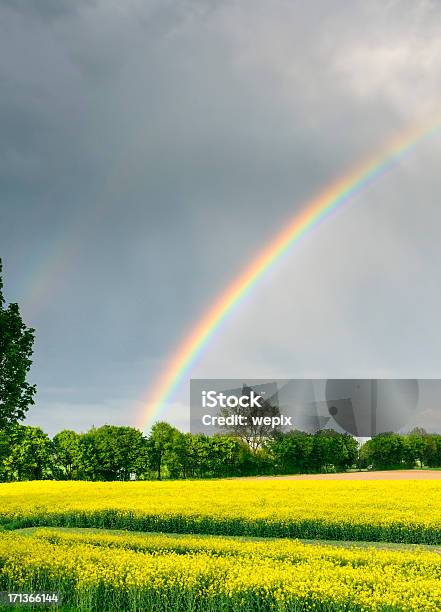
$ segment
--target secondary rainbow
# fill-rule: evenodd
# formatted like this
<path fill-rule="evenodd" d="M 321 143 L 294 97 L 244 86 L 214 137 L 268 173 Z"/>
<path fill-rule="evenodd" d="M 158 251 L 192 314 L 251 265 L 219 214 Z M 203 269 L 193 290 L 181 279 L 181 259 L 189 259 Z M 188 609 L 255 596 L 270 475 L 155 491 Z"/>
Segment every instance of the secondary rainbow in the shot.
<path fill-rule="evenodd" d="M 289 249 L 298 242 L 353 196 L 392 167 L 399 159 L 423 139 L 432 135 L 441 128 L 441 117 L 424 126 L 408 130 L 382 148 L 380 152 L 361 164 L 325 189 L 316 197 L 307 203 L 301 212 L 296 214 L 286 225 L 242 271 L 210 307 L 174 353 L 156 382 L 140 415 L 138 426 L 144 429 L 152 425 L 154 421 L 160 414 L 213 335 L 219 328 L 231 311 L 252 288 L 267 270 Z"/>

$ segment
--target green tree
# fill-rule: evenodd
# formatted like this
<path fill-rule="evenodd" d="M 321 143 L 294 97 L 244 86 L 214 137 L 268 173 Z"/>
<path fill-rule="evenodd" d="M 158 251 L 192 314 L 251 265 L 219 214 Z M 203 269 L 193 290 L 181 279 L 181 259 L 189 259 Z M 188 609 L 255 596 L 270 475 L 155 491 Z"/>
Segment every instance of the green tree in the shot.
<path fill-rule="evenodd" d="M 37 427 L 18 425 L 14 429 L 10 434 L 10 450 L 8 455 L 3 459 L 3 467 L 7 480 L 37 480 L 52 478 L 52 444 L 47 434 L 43 432 L 41 428 Z"/>
<path fill-rule="evenodd" d="M 63 430 L 55 435 L 53 439 L 54 467 L 56 477 L 69 480 L 78 478 L 81 466 L 80 435 L 71 430 Z"/>
<path fill-rule="evenodd" d="M 128 480 L 131 473 L 135 473 L 139 467 L 139 457 L 142 453 L 144 444 L 142 433 L 134 428 L 105 425 L 99 428 L 93 428 L 80 436 L 79 444 L 80 448 L 80 470 L 87 479 L 94 480 Z"/>
<path fill-rule="evenodd" d="M 0 430 L 0 482 L 1 482 L 7 479 L 7 475 L 5 471 L 5 467 L 4 462 L 8 456 L 10 452 L 11 448 L 11 443 L 10 436 L 11 432 L 7 432 L 3 430 Z"/>
<path fill-rule="evenodd" d="M 441 436 L 436 434 L 430 434 L 425 439 L 426 441 L 426 445 L 423 458 L 423 462 L 430 467 L 441 467 Z"/>
<path fill-rule="evenodd" d="M 209 458 L 210 472 L 213 476 L 220 477 L 239 475 L 242 471 L 246 456 L 252 456 L 249 446 L 239 439 L 231 436 L 217 434 L 210 438 Z"/>
<path fill-rule="evenodd" d="M 413 468 L 416 464 L 422 468 L 426 449 L 428 442 L 428 438 L 427 434 L 422 435 L 418 433 L 412 433 L 403 437 L 403 460 L 407 466 Z"/>
<path fill-rule="evenodd" d="M 288 432 L 280 434 L 268 442 L 267 446 L 271 456 L 275 472 L 290 473 L 294 473 L 306 471 L 312 467 L 312 456 L 314 441 L 313 436 L 305 432 L 297 430 L 293 430 Z"/>
<path fill-rule="evenodd" d="M 0 430 L 6 430 L 24 418 L 29 407 L 34 403 L 33 399 L 36 391 L 35 385 L 30 385 L 26 379 L 32 363 L 31 358 L 34 339 L 34 330 L 25 326 L 21 317 L 18 304 L 12 303 L 6 307 L 3 294 L 2 263 L 0 259 Z"/>
<path fill-rule="evenodd" d="M 173 447 L 173 443 L 177 433 L 179 433 L 177 429 L 165 422 L 156 422 L 153 426 L 149 435 L 147 445 L 149 461 L 150 467 L 156 471 L 157 479 L 161 481 L 162 473 L 162 469 L 164 466 L 167 453 L 171 451 Z"/>
<path fill-rule="evenodd" d="M 315 469 L 319 471 L 326 471 L 338 465 L 339 459 L 338 453 L 341 449 L 340 445 L 337 441 L 339 434 L 333 430 L 329 429 L 329 430 L 323 429 L 325 430 L 319 430 L 313 437 L 313 442 L 312 463 Z"/>
<path fill-rule="evenodd" d="M 170 437 L 164 452 L 164 463 L 167 469 L 168 475 L 171 478 L 186 478 L 188 474 L 189 452 L 189 438 L 192 434 L 184 434 L 175 429 L 174 431 L 170 433 Z"/>
<path fill-rule="evenodd" d="M 338 433 L 334 440 L 333 452 L 334 454 L 334 464 L 337 470 L 342 470 L 347 469 L 357 464 L 359 446 L 357 440 L 349 434 L 345 433 Z"/>
<path fill-rule="evenodd" d="M 392 432 L 387 432 L 376 435 L 364 444 L 361 450 L 361 456 L 367 464 L 372 464 L 374 468 L 383 469 L 397 468 L 401 466 L 404 456 L 404 449 L 403 436 Z"/>
<path fill-rule="evenodd" d="M 209 472 L 210 464 L 210 437 L 204 434 L 194 434 L 189 439 L 188 453 L 189 463 L 189 472 L 192 477 L 197 477 L 202 478 Z"/>
<path fill-rule="evenodd" d="M 90 480 L 94 481 L 99 480 L 101 475 L 100 468 L 101 468 L 100 463 L 97 446 L 97 441 L 96 428 L 92 427 L 90 430 L 84 433 L 80 434 L 79 442 L 80 454 L 80 479 Z"/>
<path fill-rule="evenodd" d="M 129 480 L 131 473 L 135 474 L 139 465 L 138 458 L 143 446 L 143 436 L 141 431 L 135 428 L 126 426 L 105 426 L 97 431 L 101 433 L 102 442 L 98 445 L 101 452 L 101 457 L 105 462 L 105 466 L 113 476 L 114 479 L 123 480 Z"/>

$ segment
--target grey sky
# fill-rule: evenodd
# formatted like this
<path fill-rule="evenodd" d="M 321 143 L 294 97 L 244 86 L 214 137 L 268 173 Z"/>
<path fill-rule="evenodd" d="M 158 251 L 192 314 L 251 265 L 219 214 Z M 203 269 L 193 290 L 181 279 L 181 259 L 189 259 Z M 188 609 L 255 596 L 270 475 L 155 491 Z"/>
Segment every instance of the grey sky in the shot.
<path fill-rule="evenodd" d="M 401 130 L 441 110 L 441 16 L 438 2 L 422 1 L 359 2 L 333 1 L 132 1 L 0 0 L 0 254 L 4 261 L 7 299 L 20 302 L 26 321 L 37 329 L 33 378 L 39 387 L 38 401 L 28 418 L 52 433 L 67 426 L 79 430 L 104 423 L 134 423 L 152 382 L 168 361 L 175 346 L 223 288 L 261 247 L 310 197 Z M 439 173 L 440 137 L 420 145 L 407 159 L 322 226 L 270 271 L 217 335 L 191 373 L 198 377 L 438 377 L 441 359 L 440 220 L 441 179 Z M 181 427 L 186 427 L 187 385 L 183 386 L 162 416 Z"/>

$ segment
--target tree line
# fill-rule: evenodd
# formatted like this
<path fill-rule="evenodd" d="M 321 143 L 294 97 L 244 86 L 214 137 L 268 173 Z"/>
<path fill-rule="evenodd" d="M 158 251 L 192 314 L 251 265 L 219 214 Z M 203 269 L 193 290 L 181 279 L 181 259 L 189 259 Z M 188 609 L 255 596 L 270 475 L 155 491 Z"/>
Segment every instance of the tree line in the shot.
<path fill-rule="evenodd" d="M 326 429 L 313 434 L 295 430 L 277 434 L 256 451 L 236 436 L 226 435 L 209 436 L 181 432 L 164 421 L 155 424 L 148 436 L 132 427 L 106 425 L 83 433 L 66 430 L 60 432 L 51 439 L 40 427 L 18 425 L 8 431 L 0 431 L 0 481 L 17 481 L 47 479 L 105 481 L 139 479 L 153 479 L 218 478 L 222 477 L 300 473 L 329 472 L 371 467 L 377 469 L 428 467 L 441 467 L 441 436 L 418 431 L 407 435 L 391 433 L 377 435 L 359 448 L 357 440 L 349 435 Z"/>
<path fill-rule="evenodd" d="M 372 438 L 361 447 L 359 454 L 359 463 L 361 467 L 370 466 L 376 469 L 423 468 L 423 467 L 434 468 L 441 467 L 441 435 L 427 433 L 423 428 L 416 428 L 406 435 L 402 435 L 395 433 L 381 433 Z"/>

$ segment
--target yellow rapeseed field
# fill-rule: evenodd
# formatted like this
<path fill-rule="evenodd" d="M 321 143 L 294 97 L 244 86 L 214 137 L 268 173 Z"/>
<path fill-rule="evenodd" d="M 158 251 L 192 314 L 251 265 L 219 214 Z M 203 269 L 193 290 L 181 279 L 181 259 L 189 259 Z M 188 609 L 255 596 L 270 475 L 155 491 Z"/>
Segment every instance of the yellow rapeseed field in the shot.
<path fill-rule="evenodd" d="M 441 556 L 436 545 L 441 543 L 441 481 L 265 481 L 226 480 L 216 481 L 97 483 L 75 482 L 45 482 L 0 484 L 0 570 L 0 591 L 59 591 L 66 610 L 178 610 L 182 612 L 333 610 L 441 611 Z M 342 540 L 353 541 L 345 546 L 304 543 L 292 538 Z M 404 545 L 354 545 L 362 540 L 408 543 Z M 433 546 L 417 547 L 411 542 Z"/>
<path fill-rule="evenodd" d="M 0 525 L 19 527 L 42 525 L 81 527 L 100 527 L 149 531 L 312 538 L 351 540 L 373 540 L 441 544 L 441 481 L 264 481 L 221 480 L 215 481 L 125 482 L 99 483 L 42 481 L 44 482 L 0 484 Z"/>
<path fill-rule="evenodd" d="M 307 545 L 290 540 L 243 541 L 236 538 L 205 536 L 175 536 L 159 534 L 139 535 L 124 534 L 118 535 L 39 530 L 32 535 L 20 533 L 5 533 L 0 538 L 0 560 L 3 588 L 28 589 L 38 584 L 41 589 L 60 591 L 63 599 L 78 609 L 114 610 L 129 609 L 158 610 L 162 609 L 219 610 L 389 610 L 435 611 L 441 609 L 441 555 L 420 550 L 400 551 L 348 548 L 319 545 Z"/>

